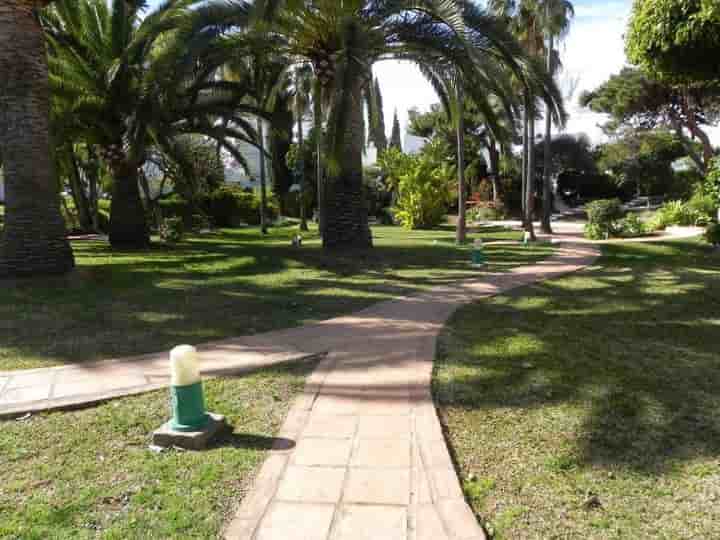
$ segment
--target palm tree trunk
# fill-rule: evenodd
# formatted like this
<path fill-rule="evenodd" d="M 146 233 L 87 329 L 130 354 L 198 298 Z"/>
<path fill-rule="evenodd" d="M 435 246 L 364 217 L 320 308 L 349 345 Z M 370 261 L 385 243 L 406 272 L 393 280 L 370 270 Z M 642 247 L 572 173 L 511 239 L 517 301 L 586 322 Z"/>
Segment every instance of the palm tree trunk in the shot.
<path fill-rule="evenodd" d="M 535 171 L 535 154 L 534 150 L 535 130 L 535 111 L 532 102 L 532 98 L 528 98 L 528 103 L 529 107 L 528 114 L 528 141 L 526 195 L 526 218 L 525 229 L 529 234 L 532 241 L 536 240 L 533 221 L 534 217 L 534 203 L 535 181 L 536 176 Z"/>
<path fill-rule="evenodd" d="M 499 152 L 497 147 L 497 143 L 494 139 L 490 139 L 489 149 L 488 149 L 490 164 L 490 174 L 493 192 L 493 203 L 497 203 L 500 195 L 499 192 Z"/>
<path fill-rule="evenodd" d="M 267 215 L 266 211 L 267 205 L 266 178 L 265 140 L 264 137 L 264 128 L 262 119 L 258 118 L 257 121 L 257 128 L 259 143 L 258 150 L 259 148 L 260 199 L 260 228 L 263 235 L 267 234 L 267 222 L 266 224 Z"/>
<path fill-rule="evenodd" d="M 553 193 L 551 179 L 551 133 L 552 129 L 551 106 L 549 100 L 546 105 L 545 122 L 544 157 L 543 180 L 543 207 L 541 225 L 541 230 L 547 234 L 552 234 L 551 218 L 553 207 Z M 553 35 L 549 33 L 547 56 L 547 65 L 548 73 L 552 73 L 552 52 L 554 44 Z M 549 2 L 546 6 L 546 10 L 549 9 Z"/>
<path fill-rule="evenodd" d="M 324 144 L 323 142 L 322 121 L 322 84 L 316 76 L 314 83 L 313 110 L 314 126 L 316 141 L 316 166 L 318 217 L 319 234 L 324 237 L 325 213 L 325 192 L 323 178 L 323 166 L 322 168 L 323 156 L 322 152 Z"/>
<path fill-rule="evenodd" d="M 113 186 L 110 216 L 109 241 L 113 248 L 126 249 L 146 248 L 150 242 L 144 207 L 141 200 L 137 165 L 126 159 L 111 160 L 111 167 L 113 175 Z"/>
<path fill-rule="evenodd" d="M 72 144 L 68 144 L 66 149 L 70 162 L 70 188 L 76 210 L 78 215 L 79 225 L 83 231 L 89 231 L 92 227 L 90 215 L 90 206 L 80 174 L 80 168 L 77 160 L 77 156 L 75 152 Z"/>
<path fill-rule="evenodd" d="M 329 173 L 326 189 L 325 215 L 323 243 L 325 249 L 334 250 L 372 247 L 372 240 L 364 198 L 362 158 L 362 151 L 364 139 L 364 129 L 362 88 L 363 78 L 357 74 L 349 84 L 350 95 L 347 103 L 345 128 L 343 133 L 336 134 L 342 138 L 340 155 L 336 156 L 338 163 L 337 170 Z"/>
<path fill-rule="evenodd" d="M 526 217 L 527 213 L 526 209 L 527 195 L 527 173 L 528 167 L 527 163 L 528 159 L 528 149 L 529 145 L 528 141 L 529 135 L 529 126 L 528 115 L 529 101 L 526 97 L 523 109 L 522 119 L 523 125 L 522 149 L 521 172 L 521 210 L 523 226 L 525 226 Z"/>
<path fill-rule="evenodd" d="M 99 182 L 98 177 L 99 163 L 92 145 L 87 145 L 88 160 L 85 167 L 85 174 L 88 179 L 89 189 L 89 202 L 92 227 L 95 232 L 100 232 L 99 213 L 99 201 L 98 186 Z"/>
<path fill-rule="evenodd" d="M 34 8 L 38 7 L 34 0 L 3 0 L 0 4 L 0 118 L 0 144 L 3 154 L 5 181 L 5 224 L 0 249 L 0 276 L 16 276 L 65 273 L 74 267 L 74 259 L 61 214 L 57 175 L 50 149 L 49 124 L 49 85 L 44 35 L 35 15 Z"/>
<path fill-rule="evenodd" d="M 466 240 L 466 207 L 465 164 L 465 144 L 464 121 L 464 101 L 463 90 L 461 81 L 457 81 L 456 104 L 456 123 L 457 145 L 457 165 L 458 187 L 458 217 L 456 233 L 456 244 L 464 244 Z"/>
<path fill-rule="evenodd" d="M 300 187 L 299 194 L 300 230 L 303 231 L 309 231 L 308 227 L 306 214 L 305 187 L 305 169 L 303 156 L 304 152 L 304 137 L 302 121 L 302 113 L 298 110 L 297 117 L 298 139 L 298 165 L 300 173 L 299 183 Z"/>

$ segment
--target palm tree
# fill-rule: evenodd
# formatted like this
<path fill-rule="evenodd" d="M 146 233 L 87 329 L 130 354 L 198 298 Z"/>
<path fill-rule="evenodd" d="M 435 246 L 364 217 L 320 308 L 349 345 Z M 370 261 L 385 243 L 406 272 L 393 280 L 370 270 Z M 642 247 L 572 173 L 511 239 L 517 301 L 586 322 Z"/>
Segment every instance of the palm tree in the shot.
<path fill-rule="evenodd" d="M 244 83 L 214 80 L 222 60 L 215 50 L 217 33 L 204 32 L 191 23 L 203 13 L 200 9 L 186 10 L 196 0 L 169 0 L 143 17 L 146 1 L 113 0 L 110 5 L 104 0 L 59 0 L 42 18 L 50 46 L 51 84 L 56 98 L 66 101 L 65 109 L 86 142 L 98 147 L 113 176 L 113 185 L 110 227 L 110 243 L 115 247 L 141 247 L 149 244 L 149 233 L 139 187 L 139 173 L 152 146 L 171 154 L 175 146 L 174 137 L 194 133 L 220 140 L 223 147 L 242 162 L 242 157 L 227 139 L 252 140 L 256 130 L 244 119 L 237 116 L 242 111 L 257 112 L 257 107 L 240 105 L 250 89 Z"/>
<path fill-rule="evenodd" d="M 544 0 L 543 12 L 544 24 L 547 42 L 546 48 L 546 67 L 549 74 L 554 74 L 559 66 L 559 56 L 555 50 L 555 38 L 562 39 L 569 32 L 571 20 L 574 15 L 574 8 L 570 0 Z M 541 225 L 542 231 L 548 234 L 552 234 L 551 219 L 553 204 L 553 195 L 551 181 L 551 145 L 552 117 L 549 112 L 552 108 L 552 104 L 546 104 L 544 149 L 543 206 Z"/>
<path fill-rule="evenodd" d="M 560 115 L 562 106 L 557 88 L 527 56 L 516 41 L 497 20 L 472 3 L 459 0 L 400 0 L 385 2 L 366 0 L 310 0 L 301 2 L 288 0 L 258 0 L 250 5 L 246 2 L 218 2 L 212 5 L 216 16 L 215 25 L 231 26 L 231 21 L 237 10 L 254 9 L 259 32 L 268 39 L 280 41 L 271 45 L 290 58 L 299 58 L 312 64 L 316 73 L 317 97 L 321 97 L 327 113 L 327 140 L 325 144 L 328 179 L 320 192 L 326 199 L 323 205 L 323 242 L 326 249 L 367 248 L 373 244 L 363 198 L 362 175 L 362 151 L 364 139 L 363 95 L 372 83 L 372 64 L 381 59 L 395 58 L 409 60 L 421 65 L 446 61 L 462 73 L 467 89 L 473 89 L 478 66 L 491 61 L 505 66 L 523 81 L 536 83 L 538 93 L 553 101 Z M 242 50 L 246 37 L 241 34 L 227 36 Z"/>
<path fill-rule="evenodd" d="M 0 111 L 0 152 L 3 156 L 6 199 L 5 223 L 0 248 L 0 276 L 16 276 L 65 273 L 74 267 L 74 259 L 66 234 L 64 222 L 60 212 L 60 201 L 55 166 L 50 149 L 49 119 L 50 99 L 45 39 L 35 13 L 47 3 L 39 0 L 4 0 L 0 5 Z"/>

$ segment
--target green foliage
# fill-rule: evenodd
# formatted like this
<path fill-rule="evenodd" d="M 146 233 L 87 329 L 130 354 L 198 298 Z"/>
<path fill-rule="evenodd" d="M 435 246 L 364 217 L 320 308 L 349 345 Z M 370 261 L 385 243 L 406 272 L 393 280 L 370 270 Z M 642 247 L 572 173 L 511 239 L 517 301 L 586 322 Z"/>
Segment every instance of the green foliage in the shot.
<path fill-rule="evenodd" d="M 713 199 L 717 207 L 720 207 L 720 158 L 716 158 L 712 163 L 709 171 L 705 178 L 702 188 L 704 193 Z"/>
<path fill-rule="evenodd" d="M 420 154 L 401 156 L 400 152 L 392 153 L 389 149 L 390 158 L 383 162 L 383 166 L 389 167 L 389 175 L 397 184 L 397 199 L 393 214 L 402 226 L 408 229 L 429 228 L 440 224 L 444 218 L 450 201 L 453 176 L 452 169 L 442 159 L 442 153 L 438 144 L 429 143 Z"/>
<path fill-rule="evenodd" d="M 467 211 L 467 219 L 471 222 L 482 222 L 506 219 L 507 215 L 505 206 L 501 201 L 494 203 L 490 201 L 478 203 Z"/>
<path fill-rule="evenodd" d="M 704 236 L 707 242 L 715 246 L 720 246 L 720 223 L 711 223 L 706 229 Z"/>
<path fill-rule="evenodd" d="M 589 203 L 587 206 L 588 223 L 585 230 L 586 236 L 591 239 L 605 239 L 617 234 L 619 230 L 618 221 L 622 219 L 624 215 L 620 199 L 602 199 Z"/>
<path fill-rule="evenodd" d="M 242 224 L 259 225 L 260 221 L 260 199 L 258 195 L 233 186 L 222 186 L 209 195 L 207 204 L 209 214 L 217 227 L 235 227 Z M 271 220 L 277 219 L 279 213 L 277 203 L 270 197 L 267 203 L 267 217 Z"/>
<path fill-rule="evenodd" d="M 702 189 L 697 189 L 693 195 L 687 203 L 688 208 L 697 216 L 696 225 L 705 225 L 715 218 L 717 214 L 718 204 L 712 196 L 703 192 Z"/>
<path fill-rule="evenodd" d="M 632 238 L 644 236 L 651 232 L 650 228 L 637 214 L 631 213 L 624 218 L 618 221 L 616 234 L 621 237 L 626 238 Z"/>
<path fill-rule="evenodd" d="M 681 141 L 671 132 L 657 130 L 648 132 L 632 133 L 599 147 L 598 165 L 601 170 L 610 172 L 619 190 L 627 196 L 637 193 L 648 196 L 657 195 L 665 195 L 676 189 L 676 177 L 671 163 L 687 154 Z"/>
<path fill-rule="evenodd" d="M 655 230 L 661 230 L 671 226 L 689 226 L 702 225 L 708 223 L 712 217 L 703 210 L 704 201 L 699 198 L 694 199 L 692 203 L 677 200 L 668 202 L 660 207 L 651 221 L 651 227 Z"/>
<path fill-rule="evenodd" d="M 166 243 L 176 243 L 181 241 L 184 235 L 185 229 L 182 218 L 178 217 L 170 217 L 162 219 L 159 229 L 160 239 Z"/>
<path fill-rule="evenodd" d="M 675 82 L 717 81 L 720 77 L 720 3 L 712 0 L 654 0 L 635 2 L 626 40 L 626 52 L 630 61 L 656 76 Z"/>

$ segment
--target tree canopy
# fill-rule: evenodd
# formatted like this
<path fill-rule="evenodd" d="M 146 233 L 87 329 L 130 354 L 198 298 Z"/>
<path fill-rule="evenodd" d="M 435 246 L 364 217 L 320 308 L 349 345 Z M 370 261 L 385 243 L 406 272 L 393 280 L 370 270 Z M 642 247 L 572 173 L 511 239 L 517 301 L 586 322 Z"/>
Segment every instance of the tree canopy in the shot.
<path fill-rule="evenodd" d="M 705 81 L 716 81 L 720 79 L 720 3 L 716 0 L 637 0 L 634 5 L 633 12 L 626 38 L 626 52 L 629 60 L 651 74 L 664 80 L 683 83 Z"/>

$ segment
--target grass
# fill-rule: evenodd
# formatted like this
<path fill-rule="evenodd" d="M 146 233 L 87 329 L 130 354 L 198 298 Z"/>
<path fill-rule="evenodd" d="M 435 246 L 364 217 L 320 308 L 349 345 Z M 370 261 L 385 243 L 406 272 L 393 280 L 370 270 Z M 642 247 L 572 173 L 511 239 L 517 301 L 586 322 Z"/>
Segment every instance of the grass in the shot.
<path fill-rule="evenodd" d="M 593 269 L 474 304 L 457 313 L 441 338 L 433 387 L 469 500 L 496 538 L 566 538 L 589 539 L 630 538 L 720 538 L 720 303 L 720 257 L 701 242 L 674 242 L 662 244 L 607 245 L 602 259 Z"/>
<path fill-rule="evenodd" d="M 167 419 L 168 399 L 166 390 L 114 401 L 82 411 L 43 414 L 26 420 L 0 422 L 0 466 L 3 472 L 0 488 L 0 538 L 49 539 L 216 538 L 249 487 L 255 470 L 262 461 L 288 409 L 290 401 L 303 387 L 305 376 L 313 366 L 308 363 L 263 371 L 239 379 L 227 378 L 205 382 L 206 397 L 210 410 L 225 414 L 236 430 L 204 452 L 168 451 L 157 454 L 148 449 L 149 433 Z"/>
<path fill-rule="evenodd" d="M 469 246 L 455 247 L 453 230 L 447 228 L 430 231 L 407 231 L 393 227 L 375 227 L 375 250 L 340 255 L 323 253 L 317 235 L 311 232 L 301 250 L 290 246 L 294 228 L 274 228 L 268 237 L 262 237 L 256 229 L 224 230 L 215 234 L 191 237 L 175 247 L 158 246 L 146 251 L 114 252 L 102 241 L 80 241 L 73 244 L 79 269 L 69 277 L 20 281 L 0 288 L 0 370 L 26 369 L 164 350 L 179 343 L 195 343 L 289 327 L 348 313 L 379 301 L 453 280 L 475 277 L 482 273 L 469 265 Z M 546 257 L 552 250 L 548 245 L 525 247 L 518 244 L 486 246 L 491 264 L 485 271 L 499 271 Z M 493 227 L 473 236 L 491 240 L 519 239 L 520 233 Z"/>

